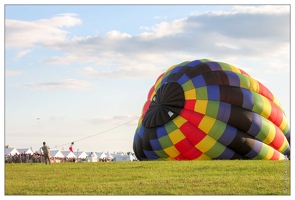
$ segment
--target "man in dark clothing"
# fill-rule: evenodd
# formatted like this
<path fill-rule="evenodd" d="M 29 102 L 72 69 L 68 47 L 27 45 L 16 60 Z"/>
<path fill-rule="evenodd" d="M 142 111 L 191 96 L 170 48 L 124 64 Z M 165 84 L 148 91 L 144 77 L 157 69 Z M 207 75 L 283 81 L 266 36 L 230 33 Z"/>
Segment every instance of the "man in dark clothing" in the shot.
<path fill-rule="evenodd" d="M 46 165 L 48 161 L 49 164 L 51 164 L 50 157 L 50 149 L 48 145 L 46 145 L 46 142 L 43 142 L 43 146 L 41 148 L 43 152 L 44 156 L 45 163 Z"/>

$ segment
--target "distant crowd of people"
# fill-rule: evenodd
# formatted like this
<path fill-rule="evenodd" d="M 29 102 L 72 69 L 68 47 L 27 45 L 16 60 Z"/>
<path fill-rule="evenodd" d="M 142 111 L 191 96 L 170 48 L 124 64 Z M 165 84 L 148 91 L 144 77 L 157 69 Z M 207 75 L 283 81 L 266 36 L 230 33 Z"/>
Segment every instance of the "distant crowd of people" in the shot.
<path fill-rule="evenodd" d="M 74 162 L 79 161 L 74 158 L 66 158 L 68 157 L 60 158 L 50 157 L 50 149 L 46 142 L 43 142 L 43 146 L 39 149 L 42 150 L 41 153 L 36 152 L 32 154 L 24 152 L 23 152 L 20 154 L 13 154 L 15 155 L 7 154 L 5 156 L 5 163 L 42 163 L 49 164 L 59 162 Z"/>
<path fill-rule="evenodd" d="M 40 149 L 40 154 L 37 150 L 34 154 L 24 152 L 20 153 L 15 153 L 13 156 L 10 152 L 10 154 L 5 154 L 5 163 L 42 163 L 49 164 L 53 163 L 72 162 L 106 162 L 117 161 L 115 157 L 114 159 L 112 156 L 100 158 L 96 158 L 95 152 L 91 152 L 86 158 L 69 158 L 65 156 L 66 157 L 56 157 L 50 156 L 50 149 L 46 142 L 43 142 L 43 146 Z M 128 159 L 124 157 L 120 160 L 123 161 L 128 161 Z M 130 151 L 126 154 L 129 155 Z M 129 161 L 133 161 L 134 159 L 133 160 L 129 160 Z"/>
<path fill-rule="evenodd" d="M 9 154 L 6 154 L 5 157 L 5 163 L 27 163 L 31 162 L 36 163 L 41 162 L 43 155 L 40 154 L 36 152 L 37 153 L 32 154 L 28 154 L 23 152 L 24 153 L 18 154 L 17 153 L 13 155 Z"/>
<path fill-rule="evenodd" d="M 37 152 L 36 152 L 32 154 L 28 154 L 24 152 L 20 154 L 13 154 L 15 155 L 7 154 L 5 156 L 5 163 L 45 163 L 45 160 L 44 155 Z M 50 159 L 51 163 L 62 162 L 75 162 L 77 161 L 76 158 L 66 158 L 68 157 L 61 158 L 57 158 L 51 157 Z"/>

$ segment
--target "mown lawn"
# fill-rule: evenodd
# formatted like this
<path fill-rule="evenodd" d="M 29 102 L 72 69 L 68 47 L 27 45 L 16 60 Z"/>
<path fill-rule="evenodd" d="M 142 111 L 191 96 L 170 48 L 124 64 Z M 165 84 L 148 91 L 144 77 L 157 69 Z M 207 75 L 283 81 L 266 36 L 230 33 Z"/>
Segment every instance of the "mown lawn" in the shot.
<path fill-rule="evenodd" d="M 213 160 L 215 161 L 155 161 L 133 162 L 66 163 L 58 163 L 47 165 L 42 163 L 24 164 L 5 164 L 5 195 L 290 195 L 290 161 L 233 160 L 231 161 Z"/>

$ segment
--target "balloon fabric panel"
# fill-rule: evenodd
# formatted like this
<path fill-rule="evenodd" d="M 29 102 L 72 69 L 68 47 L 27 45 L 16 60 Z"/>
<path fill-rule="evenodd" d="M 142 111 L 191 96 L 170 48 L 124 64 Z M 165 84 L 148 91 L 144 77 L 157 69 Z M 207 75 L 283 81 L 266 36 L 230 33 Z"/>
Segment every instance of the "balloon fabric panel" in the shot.
<path fill-rule="evenodd" d="M 136 157 L 140 160 L 197 160 L 220 159 L 252 159 L 283 160 L 290 152 L 290 128 L 282 108 L 276 97 L 263 85 L 245 72 L 230 64 L 203 59 L 201 60 L 187 61 L 171 67 L 165 72 L 160 75 L 148 93 L 147 99 L 143 106 L 142 113 L 134 136 L 133 147 Z"/>

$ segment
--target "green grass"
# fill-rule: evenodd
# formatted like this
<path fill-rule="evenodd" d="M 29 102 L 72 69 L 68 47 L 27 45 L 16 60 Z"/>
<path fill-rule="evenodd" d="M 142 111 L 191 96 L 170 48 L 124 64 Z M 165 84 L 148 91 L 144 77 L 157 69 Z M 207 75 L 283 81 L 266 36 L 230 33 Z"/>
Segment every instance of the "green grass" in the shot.
<path fill-rule="evenodd" d="M 5 195 L 273 195 L 290 195 L 290 161 L 268 161 L 246 160 L 216 161 L 156 161 L 134 162 L 115 162 L 107 163 L 103 162 L 95 163 L 58 163 L 47 165 L 42 163 L 24 164 L 5 164 Z"/>

